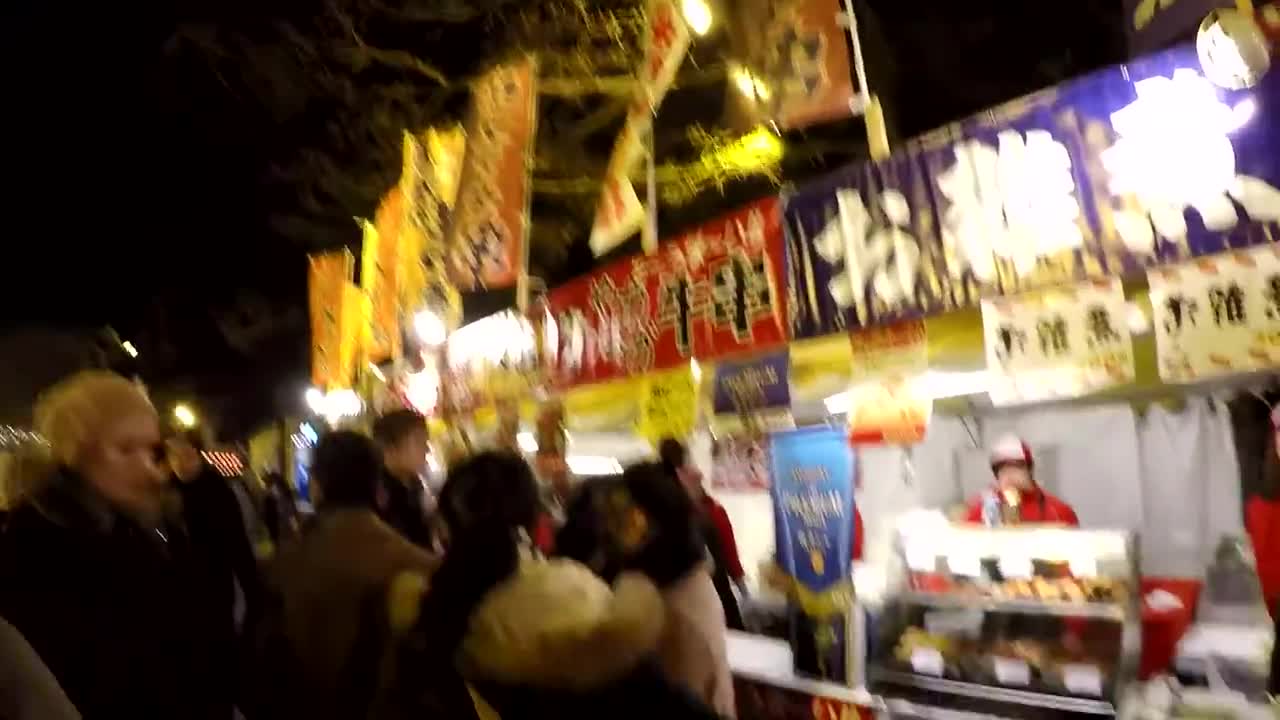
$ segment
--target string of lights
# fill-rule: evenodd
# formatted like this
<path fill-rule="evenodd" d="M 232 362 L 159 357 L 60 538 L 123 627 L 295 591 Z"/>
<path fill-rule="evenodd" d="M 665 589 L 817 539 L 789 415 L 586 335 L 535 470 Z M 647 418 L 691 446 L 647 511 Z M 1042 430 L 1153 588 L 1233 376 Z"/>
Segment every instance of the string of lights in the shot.
<path fill-rule="evenodd" d="M 0 425 L 0 449 L 15 449 L 22 446 L 32 444 L 48 444 L 41 436 L 35 432 L 12 426 L 6 425 Z"/>
<path fill-rule="evenodd" d="M 239 453 L 228 451 L 218 451 L 206 451 L 202 452 L 204 459 L 212 465 L 219 474 L 225 477 L 236 477 L 242 474 L 244 469 L 244 462 Z"/>

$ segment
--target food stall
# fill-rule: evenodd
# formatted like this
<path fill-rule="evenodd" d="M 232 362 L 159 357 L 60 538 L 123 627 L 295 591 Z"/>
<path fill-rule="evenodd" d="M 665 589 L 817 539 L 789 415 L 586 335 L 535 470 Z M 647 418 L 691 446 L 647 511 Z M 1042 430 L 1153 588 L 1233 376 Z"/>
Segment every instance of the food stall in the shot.
<path fill-rule="evenodd" d="M 1137 675 L 1140 631 L 1136 538 L 1130 533 L 1059 528 L 956 526 L 940 518 L 923 517 L 901 530 L 900 558 L 906 570 L 904 582 L 891 592 L 872 640 L 870 678 L 873 686 L 896 698 L 895 707 L 911 717 L 912 700 L 944 702 L 946 706 L 1008 717 L 1047 717 L 1056 712 L 1114 716 L 1119 694 Z"/>
<path fill-rule="evenodd" d="M 1200 587 L 1222 536 L 1243 536 L 1243 512 L 1226 395 L 1247 397 L 1280 362 L 1279 256 L 1273 251 L 1280 221 L 1280 137 L 1267 117 L 1280 94 L 1280 76 L 1271 72 L 1255 89 L 1215 89 L 1198 72 L 1194 49 L 1180 48 L 1015 101 L 906 144 L 886 160 L 850 166 L 782 198 L 764 198 L 662 243 L 656 253 L 619 260 L 537 298 L 526 317 L 504 314 L 448 334 L 423 404 L 448 412 L 446 428 L 466 443 L 519 447 L 547 474 L 614 472 L 664 434 L 687 438 L 737 530 L 751 605 L 783 619 L 778 638 L 732 632 L 728 647 L 742 718 L 947 715 L 944 711 L 1014 717 L 1115 714 L 1138 679 L 1173 667 L 1179 637 L 1196 616 Z M 986 448 L 1010 431 L 1035 448 L 1037 482 L 1075 508 L 1082 529 L 966 527 L 948 520 L 993 483 Z M 782 463 L 777 445 L 817 431 L 842 437 L 847 460 Z M 808 621 L 812 647 L 800 649 L 795 626 Z M 354 366 L 336 332 L 343 376 Z M 782 567 L 782 583 L 763 581 L 774 566 Z"/>

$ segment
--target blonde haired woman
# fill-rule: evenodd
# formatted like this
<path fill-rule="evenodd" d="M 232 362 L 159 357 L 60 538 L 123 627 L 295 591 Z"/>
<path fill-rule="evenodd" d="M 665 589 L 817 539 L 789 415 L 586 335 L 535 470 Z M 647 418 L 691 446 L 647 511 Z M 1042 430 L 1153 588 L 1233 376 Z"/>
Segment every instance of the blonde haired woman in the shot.
<path fill-rule="evenodd" d="M 139 385 L 109 372 L 93 371 L 77 374 L 51 388 L 36 402 L 35 429 L 49 444 L 23 456 L 8 481 L 11 509 L 0 543 L 0 613 L 36 650 L 85 718 L 231 718 L 230 683 L 218 681 L 231 669 L 211 667 L 208 658 L 217 656 L 218 639 L 210 630 L 220 620 L 206 602 L 200 565 L 193 563 L 181 533 L 167 521 L 168 490 L 158 416 Z"/>

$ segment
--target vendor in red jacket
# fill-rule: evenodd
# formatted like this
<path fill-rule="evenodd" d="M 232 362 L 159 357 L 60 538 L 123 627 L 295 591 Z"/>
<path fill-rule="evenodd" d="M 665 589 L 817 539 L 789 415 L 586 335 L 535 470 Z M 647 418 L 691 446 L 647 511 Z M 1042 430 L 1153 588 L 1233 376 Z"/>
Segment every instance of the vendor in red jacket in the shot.
<path fill-rule="evenodd" d="M 1044 491 L 1034 480 L 1034 460 L 1030 447 L 1020 438 L 1014 435 L 1006 435 L 996 442 L 991 449 L 990 462 L 995 482 L 991 489 L 981 494 L 969 504 L 966 518 L 968 522 L 990 524 L 1052 524 L 1078 527 L 1079 521 L 1073 508 L 1060 499 Z M 989 522 L 983 515 L 990 512 L 999 512 L 999 519 Z"/>

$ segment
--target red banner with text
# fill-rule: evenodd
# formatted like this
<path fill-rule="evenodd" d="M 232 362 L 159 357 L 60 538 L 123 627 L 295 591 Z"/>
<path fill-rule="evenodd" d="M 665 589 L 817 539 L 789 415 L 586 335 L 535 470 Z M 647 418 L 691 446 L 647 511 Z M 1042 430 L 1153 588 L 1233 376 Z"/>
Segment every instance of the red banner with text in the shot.
<path fill-rule="evenodd" d="M 553 290 L 547 298 L 551 319 L 546 330 L 550 379 L 556 387 L 594 383 L 677 366 L 694 358 L 706 360 L 786 343 L 786 305 L 783 291 L 784 245 L 778 198 L 767 198 L 730 213 L 662 244 L 657 254 L 630 257 Z"/>

